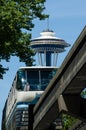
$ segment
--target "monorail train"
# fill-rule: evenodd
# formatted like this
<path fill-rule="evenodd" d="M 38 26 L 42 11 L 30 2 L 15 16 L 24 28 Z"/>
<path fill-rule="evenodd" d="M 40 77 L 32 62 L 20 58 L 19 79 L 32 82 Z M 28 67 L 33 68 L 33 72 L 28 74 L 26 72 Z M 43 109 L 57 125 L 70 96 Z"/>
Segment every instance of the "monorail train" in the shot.
<path fill-rule="evenodd" d="M 36 66 L 32 67 L 23 67 L 18 70 L 13 82 L 12 86 L 9 93 L 3 110 L 2 123 L 2 130 L 28 130 L 29 123 L 28 118 L 29 114 L 28 112 L 28 108 L 30 105 L 31 104 L 36 104 L 36 103 L 46 88 L 48 84 L 54 75 L 57 70 L 57 68 L 51 67 L 39 67 Z"/>

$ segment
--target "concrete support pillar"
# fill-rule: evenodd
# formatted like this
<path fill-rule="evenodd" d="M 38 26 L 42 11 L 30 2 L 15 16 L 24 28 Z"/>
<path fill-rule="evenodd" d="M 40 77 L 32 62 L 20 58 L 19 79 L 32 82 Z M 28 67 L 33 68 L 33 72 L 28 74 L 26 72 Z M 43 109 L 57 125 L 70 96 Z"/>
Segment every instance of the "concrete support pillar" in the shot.
<path fill-rule="evenodd" d="M 80 95 L 78 94 L 63 94 L 65 95 L 60 95 L 58 99 L 58 104 L 59 112 L 62 113 L 60 112 L 65 112 L 73 116 L 83 120 L 86 121 L 86 99 L 82 99 Z"/>
<path fill-rule="evenodd" d="M 63 95 L 60 95 L 58 99 L 58 102 L 59 112 L 64 111 L 68 111 L 66 104 L 64 100 L 64 99 Z"/>
<path fill-rule="evenodd" d="M 28 108 L 28 115 L 29 113 L 28 118 L 29 116 L 28 121 L 28 130 L 33 130 L 33 125 L 34 119 L 33 112 L 34 104 L 30 104 Z"/>
<path fill-rule="evenodd" d="M 79 116 L 80 114 L 80 109 L 81 105 L 80 107 L 81 103 L 80 105 L 81 101 L 81 98 L 79 94 L 64 94 L 63 96 L 66 106 L 68 110 L 68 113 L 72 114 L 76 116 Z"/>

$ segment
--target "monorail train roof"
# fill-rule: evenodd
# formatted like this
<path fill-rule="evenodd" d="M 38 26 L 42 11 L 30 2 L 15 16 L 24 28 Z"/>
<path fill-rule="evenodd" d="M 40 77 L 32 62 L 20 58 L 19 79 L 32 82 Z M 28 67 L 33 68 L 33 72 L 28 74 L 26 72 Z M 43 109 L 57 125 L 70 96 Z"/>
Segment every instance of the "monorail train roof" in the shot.
<path fill-rule="evenodd" d="M 56 68 L 58 67 L 53 66 L 26 66 L 24 67 L 20 67 L 19 70 L 22 69 L 44 69 L 53 68 L 51 69 Z"/>

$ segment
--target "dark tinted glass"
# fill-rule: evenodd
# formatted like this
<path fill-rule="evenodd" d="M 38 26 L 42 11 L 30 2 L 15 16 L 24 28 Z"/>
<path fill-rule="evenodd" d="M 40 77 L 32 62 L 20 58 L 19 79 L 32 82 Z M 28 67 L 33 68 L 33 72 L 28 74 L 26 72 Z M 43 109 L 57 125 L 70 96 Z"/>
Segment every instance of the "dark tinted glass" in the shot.
<path fill-rule="evenodd" d="M 18 71 L 17 76 L 17 89 L 23 91 L 41 91 L 45 90 L 45 89 L 54 75 L 55 75 L 56 70 L 51 68 L 52 69 L 36 69 L 32 70 L 28 69 L 26 70 L 22 70 Z"/>

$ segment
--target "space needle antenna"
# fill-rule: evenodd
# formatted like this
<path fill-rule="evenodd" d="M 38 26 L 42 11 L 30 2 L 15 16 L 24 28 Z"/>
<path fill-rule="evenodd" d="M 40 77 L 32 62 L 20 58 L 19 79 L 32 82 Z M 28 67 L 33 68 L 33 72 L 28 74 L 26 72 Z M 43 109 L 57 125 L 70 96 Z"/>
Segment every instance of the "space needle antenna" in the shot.
<path fill-rule="evenodd" d="M 47 30 L 49 30 L 49 16 L 48 14 L 47 21 Z"/>

